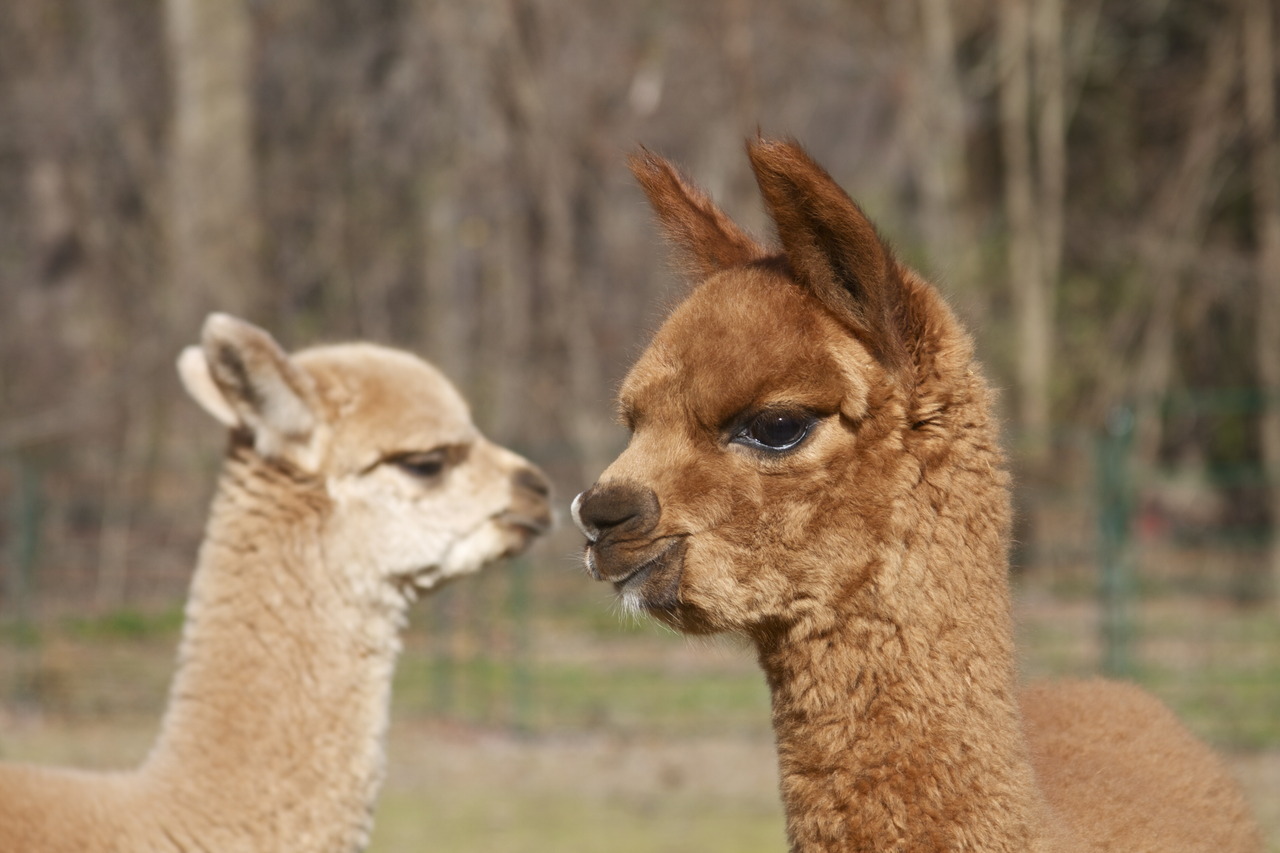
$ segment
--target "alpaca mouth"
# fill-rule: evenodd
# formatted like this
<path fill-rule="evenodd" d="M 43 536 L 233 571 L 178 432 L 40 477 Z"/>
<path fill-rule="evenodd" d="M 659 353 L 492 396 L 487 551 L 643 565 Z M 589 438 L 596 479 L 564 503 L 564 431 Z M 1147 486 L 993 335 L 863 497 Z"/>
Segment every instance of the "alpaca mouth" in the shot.
<path fill-rule="evenodd" d="M 501 515 L 498 520 L 506 527 L 526 532 L 534 536 L 543 535 L 552 529 L 554 521 L 549 511 L 535 515 L 513 512 L 508 512 Z"/>
<path fill-rule="evenodd" d="M 684 560 L 687 544 L 685 537 L 677 537 L 669 541 L 664 548 L 651 558 L 643 562 L 622 578 L 610 578 L 616 591 L 627 601 L 647 610 L 673 610 L 679 602 L 679 588 L 683 573 Z"/>
<path fill-rule="evenodd" d="M 496 519 L 506 533 L 517 541 L 502 556 L 510 557 L 520 553 L 529 547 L 534 540 L 550 531 L 555 523 L 549 510 L 535 514 L 529 514 L 517 512 L 505 512 Z"/>

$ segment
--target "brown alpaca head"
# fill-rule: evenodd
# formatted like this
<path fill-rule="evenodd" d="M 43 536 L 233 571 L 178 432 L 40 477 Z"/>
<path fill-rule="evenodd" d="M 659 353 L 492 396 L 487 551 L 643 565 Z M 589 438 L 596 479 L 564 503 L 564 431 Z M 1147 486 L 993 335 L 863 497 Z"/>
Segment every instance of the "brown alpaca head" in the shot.
<path fill-rule="evenodd" d="M 1000 465 L 987 425 L 985 387 L 971 365 L 971 345 L 931 286 L 897 262 L 866 216 L 822 168 L 795 143 L 755 141 L 747 152 L 782 245 L 778 253 L 747 235 L 664 160 L 643 152 L 630 163 L 663 226 L 700 283 L 669 317 L 622 384 L 619 413 L 633 435 L 628 448 L 574 504 L 574 516 L 587 538 L 586 564 L 593 577 L 613 582 L 627 604 L 686 632 L 742 631 L 759 638 L 805 621 L 819 629 L 860 598 L 882 602 L 899 583 L 919 583 L 903 547 L 929 512 L 929 496 L 917 488 L 930 470 L 942 470 L 962 432 L 985 446 L 991 466 Z M 988 501 L 989 526 L 1003 528 L 1003 496 Z"/>

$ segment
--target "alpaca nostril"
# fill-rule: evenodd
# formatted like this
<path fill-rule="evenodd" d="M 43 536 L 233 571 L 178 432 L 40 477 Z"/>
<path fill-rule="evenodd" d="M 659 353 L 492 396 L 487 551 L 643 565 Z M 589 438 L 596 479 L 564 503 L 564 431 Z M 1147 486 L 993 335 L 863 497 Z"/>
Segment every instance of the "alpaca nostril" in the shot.
<path fill-rule="evenodd" d="M 550 497 L 551 491 L 550 483 L 542 472 L 532 467 L 518 469 L 513 476 L 513 480 L 517 488 L 523 489 L 545 499 Z"/>
<path fill-rule="evenodd" d="M 639 537 L 648 534 L 656 527 L 660 514 L 657 498 L 652 490 L 631 484 L 623 483 L 604 486 L 596 485 L 576 497 L 572 506 L 573 518 L 588 540 L 593 544 L 603 537 L 615 532 L 624 532 L 628 535 Z"/>

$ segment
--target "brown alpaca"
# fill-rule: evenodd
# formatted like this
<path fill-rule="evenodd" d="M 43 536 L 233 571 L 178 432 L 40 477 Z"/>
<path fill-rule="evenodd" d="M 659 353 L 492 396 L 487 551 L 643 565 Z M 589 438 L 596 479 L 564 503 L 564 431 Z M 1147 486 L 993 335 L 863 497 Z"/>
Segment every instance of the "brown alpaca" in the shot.
<path fill-rule="evenodd" d="M 626 450 L 574 504 L 574 515 L 587 538 L 586 563 L 592 576 L 613 582 L 626 604 L 687 633 L 739 632 L 753 641 L 770 689 L 789 839 L 792 851 L 1257 851 L 1262 844 L 1239 791 L 1220 761 L 1153 698 L 1131 686 L 1100 681 L 1046 685 L 1017 693 L 1008 586 L 1009 480 L 991 412 L 992 398 L 965 332 L 932 286 L 896 260 L 860 209 L 798 145 L 757 140 L 747 151 L 783 247 L 771 251 L 747 235 L 666 162 L 645 152 L 631 163 L 663 226 L 701 283 L 664 323 L 621 387 L 619 409 L 633 436 Z"/>

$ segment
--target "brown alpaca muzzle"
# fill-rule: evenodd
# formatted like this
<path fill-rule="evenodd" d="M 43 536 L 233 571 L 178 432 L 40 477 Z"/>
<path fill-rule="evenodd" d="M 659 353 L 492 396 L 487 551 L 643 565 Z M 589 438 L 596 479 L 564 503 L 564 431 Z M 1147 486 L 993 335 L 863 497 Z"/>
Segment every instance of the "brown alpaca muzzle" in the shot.
<path fill-rule="evenodd" d="M 624 482 L 596 485 L 576 497 L 571 508 L 574 521 L 586 537 L 585 560 L 587 570 L 594 579 L 611 581 L 620 592 L 636 595 L 641 606 L 653 609 L 666 609 L 676 605 L 685 548 L 685 537 L 656 535 L 662 511 L 656 495 L 650 488 Z"/>

